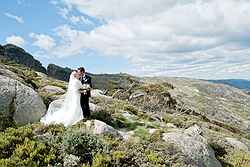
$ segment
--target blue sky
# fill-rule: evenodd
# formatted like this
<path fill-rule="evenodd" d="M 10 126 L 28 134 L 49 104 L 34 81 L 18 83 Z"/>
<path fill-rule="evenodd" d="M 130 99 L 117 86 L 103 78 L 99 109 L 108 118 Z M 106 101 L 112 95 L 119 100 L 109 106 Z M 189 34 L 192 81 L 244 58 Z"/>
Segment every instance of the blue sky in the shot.
<path fill-rule="evenodd" d="M 0 44 L 6 44 L 6 38 L 10 36 L 19 36 L 25 39 L 25 43 L 21 45 L 25 50 L 29 52 L 35 57 L 42 62 L 45 67 L 50 63 L 52 63 L 73 68 L 80 66 L 84 66 L 89 71 L 97 73 L 117 73 L 125 71 L 130 65 L 127 60 L 123 58 L 109 57 L 105 57 L 93 51 L 89 52 L 85 55 L 79 54 L 72 57 L 70 56 L 59 58 L 53 55 L 49 55 L 49 52 L 39 54 L 35 54 L 39 51 L 39 48 L 32 45 L 32 40 L 29 34 L 33 32 L 33 33 L 46 34 L 52 36 L 57 40 L 61 40 L 56 37 L 58 36 L 53 36 L 54 32 L 53 29 L 58 26 L 65 24 L 69 24 L 69 22 L 59 15 L 58 11 L 57 6 L 51 4 L 51 1 L 43 0 L 12 0 L 6 1 L 0 6 L 0 11 L 2 11 L 0 17 L 1 23 L 5 26 L 0 26 Z M 92 27 L 82 24 L 74 25 L 74 27 L 86 31 L 90 31 Z M 6 13 L 16 16 L 21 17 L 24 21 L 21 23 L 14 19 L 6 16 Z M 99 21 L 96 21 L 93 19 L 96 26 L 100 25 Z"/>
<path fill-rule="evenodd" d="M 250 79 L 250 46 L 249 42 L 250 36 L 250 2 L 246 0 L 212 0 L 208 1 L 202 0 L 152 0 L 146 2 L 141 0 L 41 0 L 10 0 L 1 3 L 0 10 L 0 40 L 0 44 L 12 43 L 22 47 L 42 62 L 45 67 L 50 63 L 71 67 L 85 66 L 88 71 L 95 73 L 114 73 L 125 72 L 136 75 L 153 76 L 172 76 L 211 79 L 218 79 L 235 78 Z"/>

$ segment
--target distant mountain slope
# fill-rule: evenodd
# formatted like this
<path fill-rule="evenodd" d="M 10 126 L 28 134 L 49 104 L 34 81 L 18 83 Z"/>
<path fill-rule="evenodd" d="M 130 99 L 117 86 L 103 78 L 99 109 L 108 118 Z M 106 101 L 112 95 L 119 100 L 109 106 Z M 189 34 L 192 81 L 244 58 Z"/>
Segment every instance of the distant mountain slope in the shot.
<path fill-rule="evenodd" d="M 88 73 L 87 71 L 87 75 L 89 75 L 92 77 L 92 81 L 94 88 L 103 89 L 101 90 L 114 89 L 123 88 L 129 86 L 127 85 L 131 84 L 130 78 L 134 78 L 133 77 L 127 74 L 122 73 L 116 74 L 96 74 Z M 56 79 L 64 81 L 68 81 L 69 79 L 70 74 L 72 70 L 72 69 L 65 67 L 61 67 L 57 65 L 53 64 L 49 64 L 47 68 L 47 72 L 48 76 Z"/>
<path fill-rule="evenodd" d="M 250 92 L 250 82 L 249 80 L 239 79 L 226 79 L 224 80 L 208 80 L 211 82 L 217 83 L 221 83 L 229 85 L 237 88 L 245 90 L 249 92 Z"/>
<path fill-rule="evenodd" d="M 46 73 L 46 70 L 38 60 L 37 60 L 30 54 L 23 49 L 15 45 L 11 44 L 5 44 L 7 45 L 0 46 L 0 60 L 8 60 L 16 62 L 14 63 L 22 64 L 36 71 L 37 71 L 41 72 Z"/>
<path fill-rule="evenodd" d="M 211 121 L 215 120 L 226 124 L 230 126 L 245 130 L 249 132 L 250 130 L 250 96 L 245 92 L 240 89 L 224 84 L 220 84 L 202 80 L 187 78 L 182 78 L 164 77 L 159 79 L 155 78 L 153 80 L 154 82 L 159 83 L 163 80 L 175 86 L 175 89 L 170 91 L 171 96 L 176 99 L 179 103 L 183 103 L 183 107 L 188 111 L 189 110 L 198 114 L 205 116 Z M 148 78 L 147 81 L 152 81 L 152 78 Z"/>
<path fill-rule="evenodd" d="M 48 76 L 64 81 L 68 81 L 69 79 L 70 74 L 72 71 L 72 69 L 66 67 L 64 68 L 54 64 L 49 64 L 47 67 L 47 72 Z"/>

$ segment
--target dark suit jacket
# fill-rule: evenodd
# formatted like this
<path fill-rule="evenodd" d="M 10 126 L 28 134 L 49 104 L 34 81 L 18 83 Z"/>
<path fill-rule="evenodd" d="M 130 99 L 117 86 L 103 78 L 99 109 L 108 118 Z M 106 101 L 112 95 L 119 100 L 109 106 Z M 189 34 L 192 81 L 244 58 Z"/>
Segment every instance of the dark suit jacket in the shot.
<path fill-rule="evenodd" d="M 80 78 L 81 83 L 84 84 L 89 84 L 92 89 L 92 86 L 91 77 L 85 74 L 85 76 Z M 88 97 L 92 96 L 91 95 L 91 91 L 88 91 L 87 94 Z"/>

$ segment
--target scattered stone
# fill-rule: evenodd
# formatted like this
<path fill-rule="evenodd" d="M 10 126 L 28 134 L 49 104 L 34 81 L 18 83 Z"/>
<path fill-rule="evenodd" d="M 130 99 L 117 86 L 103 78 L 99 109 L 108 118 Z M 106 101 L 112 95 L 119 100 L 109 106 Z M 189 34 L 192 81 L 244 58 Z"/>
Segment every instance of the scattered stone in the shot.
<path fill-rule="evenodd" d="M 157 129 L 152 128 L 148 129 L 149 134 L 152 134 L 158 130 L 158 129 Z"/>
<path fill-rule="evenodd" d="M 129 100 L 132 100 L 139 97 L 144 96 L 145 96 L 145 93 L 141 91 L 138 90 L 136 91 L 130 95 Z"/>
<path fill-rule="evenodd" d="M 202 132 L 201 128 L 197 125 L 196 124 L 192 126 L 187 129 L 185 129 L 184 133 L 185 133 L 191 136 L 197 136 L 202 134 Z"/>
<path fill-rule="evenodd" d="M 122 137 L 119 132 L 119 131 L 110 126 L 103 122 L 98 120 L 89 120 L 85 122 L 86 128 L 88 130 L 94 134 L 102 134 L 106 135 L 104 134 L 112 135 L 116 137 Z"/>
<path fill-rule="evenodd" d="M 132 137 L 134 136 L 135 132 L 134 131 L 122 132 L 124 131 L 119 131 L 120 135 L 122 136 L 123 140 L 127 141 Z"/>
<path fill-rule="evenodd" d="M 168 128 L 178 128 L 172 123 L 167 123 L 166 126 Z"/>
<path fill-rule="evenodd" d="M 103 94 L 105 93 L 101 90 L 96 89 L 92 89 L 91 92 L 91 97 L 98 97 L 109 98 L 113 98 L 111 96 L 107 96 Z"/>
<path fill-rule="evenodd" d="M 65 92 L 65 90 L 59 87 L 50 85 L 46 85 L 48 86 L 45 86 L 42 88 L 41 89 L 42 92 L 44 92 L 52 94 L 64 94 Z"/>
<path fill-rule="evenodd" d="M 231 138 L 227 137 L 229 138 L 225 138 L 228 143 L 233 147 L 236 149 L 238 149 L 248 152 L 250 152 L 248 146 L 242 142 L 235 138 Z"/>
<path fill-rule="evenodd" d="M 80 157 L 70 154 L 69 155 L 67 154 L 64 158 L 63 162 L 64 160 L 63 166 L 68 167 L 74 167 L 79 166 L 80 162 Z"/>

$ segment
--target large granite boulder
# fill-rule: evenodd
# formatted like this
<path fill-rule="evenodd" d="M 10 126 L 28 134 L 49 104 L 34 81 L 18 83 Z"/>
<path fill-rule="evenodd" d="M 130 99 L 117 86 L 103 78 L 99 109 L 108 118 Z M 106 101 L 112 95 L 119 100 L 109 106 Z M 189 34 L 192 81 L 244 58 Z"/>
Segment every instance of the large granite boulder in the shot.
<path fill-rule="evenodd" d="M 205 138 L 200 135 L 202 131 L 196 126 L 195 127 L 191 127 L 188 129 L 184 131 L 176 131 L 165 133 L 163 135 L 163 140 L 169 143 L 173 144 L 182 151 L 183 154 L 187 156 L 189 163 L 191 166 L 204 167 L 221 167 L 221 165 L 217 159 L 216 160 L 214 152 L 212 149 L 208 144 Z"/>
<path fill-rule="evenodd" d="M 3 116 L 7 116 L 13 118 L 14 122 L 18 124 L 25 124 L 38 121 L 45 112 L 46 111 L 46 107 L 41 98 L 33 89 L 29 87 L 14 79 L 12 79 L 8 77 L 0 75 L 0 114 Z M 0 120 L 0 121 L 4 121 L 5 120 Z M 1 122 L 0 125 L 2 124 Z"/>
<path fill-rule="evenodd" d="M 24 83 L 24 80 L 21 78 L 15 73 L 9 70 L 5 65 L 1 64 L 0 65 L 0 75 L 8 77 L 22 82 Z"/>

